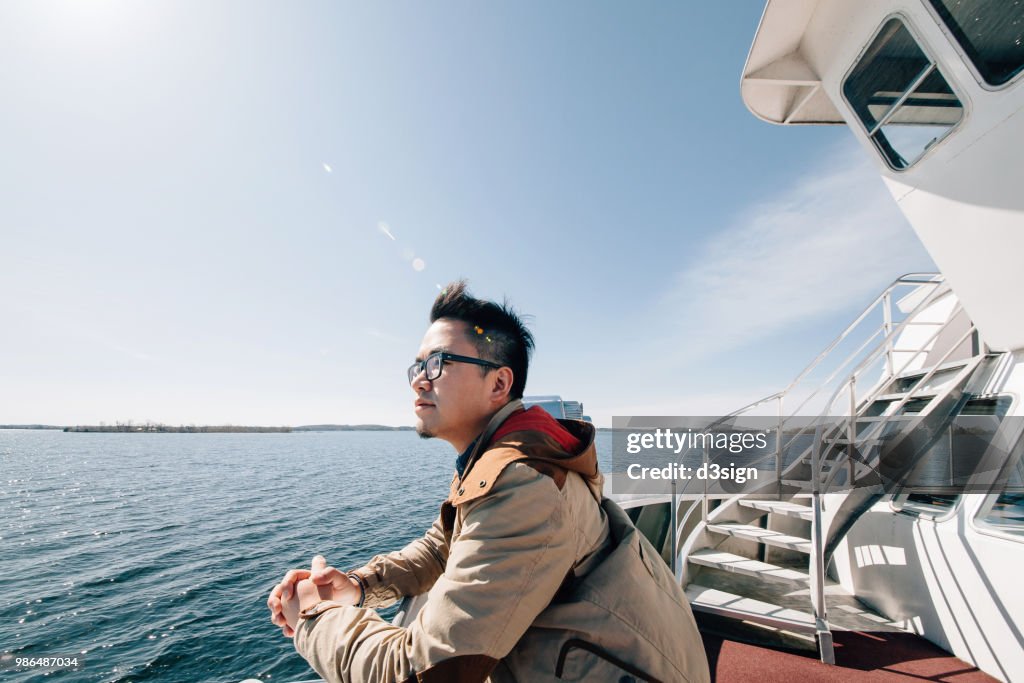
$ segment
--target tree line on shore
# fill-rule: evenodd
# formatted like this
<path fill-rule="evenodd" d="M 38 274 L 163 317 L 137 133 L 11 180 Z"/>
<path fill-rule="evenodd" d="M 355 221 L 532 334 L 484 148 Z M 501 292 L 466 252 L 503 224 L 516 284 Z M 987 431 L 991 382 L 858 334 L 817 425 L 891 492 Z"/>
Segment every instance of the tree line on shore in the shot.
<path fill-rule="evenodd" d="M 326 431 L 410 431 L 414 428 L 410 426 L 393 426 L 374 424 L 326 424 L 306 425 L 294 427 L 286 426 L 203 425 L 180 425 L 176 426 L 153 422 L 135 423 L 130 420 L 125 422 L 116 422 L 112 424 L 101 422 L 97 425 L 78 425 L 70 426 L 35 424 L 0 424 L 0 429 L 59 430 L 66 432 L 125 433 L 280 433 Z"/>
<path fill-rule="evenodd" d="M 246 432 L 269 433 L 284 433 L 291 432 L 293 428 L 286 426 L 269 427 L 263 426 L 249 426 L 227 425 L 212 426 L 206 425 L 182 425 L 176 426 L 150 422 L 135 424 L 131 421 L 119 422 L 109 425 L 102 422 L 98 425 L 80 425 L 64 427 L 63 432 L 75 432 L 156 433 L 231 433 Z"/>

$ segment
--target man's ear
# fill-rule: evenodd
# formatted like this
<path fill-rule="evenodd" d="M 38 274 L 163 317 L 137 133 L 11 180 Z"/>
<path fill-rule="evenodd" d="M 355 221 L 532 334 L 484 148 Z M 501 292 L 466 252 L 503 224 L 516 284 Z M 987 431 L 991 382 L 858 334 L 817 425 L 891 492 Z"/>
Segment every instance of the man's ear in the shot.
<path fill-rule="evenodd" d="M 504 366 L 495 370 L 492 374 L 492 387 L 491 392 L 492 400 L 502 403 L 507 402 L 510 393 L 514 378 L 511 368 Z"/>

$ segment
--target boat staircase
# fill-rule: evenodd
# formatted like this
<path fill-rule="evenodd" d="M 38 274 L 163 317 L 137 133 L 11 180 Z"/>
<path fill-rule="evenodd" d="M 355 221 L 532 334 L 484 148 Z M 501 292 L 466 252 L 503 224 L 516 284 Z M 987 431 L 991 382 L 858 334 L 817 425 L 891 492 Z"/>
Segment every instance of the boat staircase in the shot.
<path fill-rule="evenodd" d="M 952 291 L 940 275 L 912 274 L 897 279 L 784 390 L 738 410 L 717 423 L 720 429 L 732 419 L 770 409 L 773 421 L 777 417 L 773 452 L 764 466 L 772 475 L 752 493 L 714 497 L 707 493 L 688 509 L 677 508 L 677 574 L 702 625 L 780 644 L 816 647 L 823 662 L 834 663 L 832 629 L 881 630 L 898 628 L 850 596 L 826 571 L 835 548 L 860 515 L 894 490 L 878 472 L 880 447 L 920 433 L 921 420 L 949 420 L 959 409 L 972 376 L 986 355 L 974 328 Z"/>

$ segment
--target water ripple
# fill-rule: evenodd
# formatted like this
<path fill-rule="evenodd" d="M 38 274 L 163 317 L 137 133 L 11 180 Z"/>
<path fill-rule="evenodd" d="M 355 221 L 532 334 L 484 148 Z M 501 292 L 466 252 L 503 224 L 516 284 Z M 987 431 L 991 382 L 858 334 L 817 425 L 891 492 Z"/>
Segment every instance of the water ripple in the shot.
<path fill-rule="evenodd" d="M 0 438 L 0 653 L 43 656 L 78 653 L 85 665 L 76 672 L 57 672 L 45 680 L 131 682 L 160 680 L 172 683 L 196 681 L 198 671 L 210 683 L 233 683 L 248 677 L 284 681 L 314 677 L 308 666 L 268 620 L 266 594 L 289 568 L 306 566 L 317 552 L 339 567 L 358 566 L 374 553 L 399 548 L 429 527 L 447 490 L 454 455 L 446 443 L 421 440 L 410 432 L 344 432 L 273 434 L 99 434 L 4 430 Z M 41 673 L 7 673 L 4 680 L 21 683 L 44 680 Z"/>

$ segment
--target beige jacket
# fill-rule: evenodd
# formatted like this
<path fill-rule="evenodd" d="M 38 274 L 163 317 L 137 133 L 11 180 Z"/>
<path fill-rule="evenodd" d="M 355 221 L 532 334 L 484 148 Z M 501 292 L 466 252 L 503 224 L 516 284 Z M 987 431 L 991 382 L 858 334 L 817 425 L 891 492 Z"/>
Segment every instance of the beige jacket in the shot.
<path fill-rule="evenodd" d="M 339 606 L 299 623 L 294 640 L 296 649 L 326 681 L 364 682 L 419 681 L 679 681 L 702 683 L 710 679 L 703 646 L 685 597 L 665 563 L 615 504 L 601 498 L 602 476 L 598 473 L 593 426 L 579 421 L 559 421 L 585 444 L 578 453 L 567 454 L 550 435 L 539 431 L 511 432 L 483 448 L 499 425 L 522 405 L 517 400 L 497 414 L 483 435 L 460 480 L 456 475 L 440 515 L 426 535 L 397 552 L 377 556 L 354 573 L 365 586 L 363 607 Z M 383 621 L 372 608 L 388 606 L 404 596 L 429 592 L 426 604 L 407 628 Z"/>

